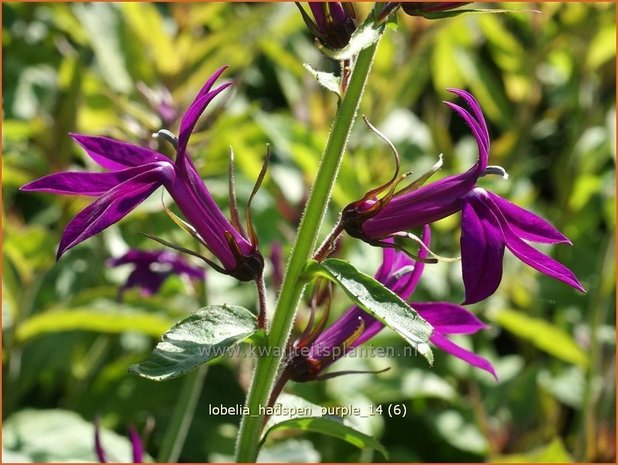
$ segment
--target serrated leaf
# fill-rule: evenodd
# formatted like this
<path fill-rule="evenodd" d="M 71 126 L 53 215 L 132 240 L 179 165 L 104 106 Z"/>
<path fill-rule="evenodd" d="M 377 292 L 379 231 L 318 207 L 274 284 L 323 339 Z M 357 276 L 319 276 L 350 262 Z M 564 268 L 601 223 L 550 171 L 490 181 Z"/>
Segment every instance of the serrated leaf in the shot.
<path fill-rule="evenodd" d="M 334 93 L 340 98 L 341 96 L 340 92 L 341 80 L 339 76 L 336 76 L 332 73 L 324 72 L 315 70 L 308 64 L 303 64 L 304 68 L 317 80 L 319 84 Z"/>
<path fill-rule="evenodd" d="M 272 415 L 265 426 L 262 438 L 262 444 L 271 432 L 276 430 L 287 429 L 299 430 L 323 434 L 341 439 L 359 448 L 371 448 L 378 451 L 388 458 L 388 453 L 383 445 L 374 438 L 356 429 L 349 420 L 343 417 L 322 414 L 323 408 L 299 397 L 287 394 L 281 394 L 272 408 L 280 409 L 282 413 L 278 415 Z M 302 416 L 294 415 L 294 412 L 302 412 Z"/>
<path fill-rule="evenodd" d="M 130 371 L 150 380 L 161 381 L 176 378 L 208 362 L 225 355 L 228 349 L 253 335 L 258 331 L 256 316 L 244 307 L 232 305 L 211 305 L 200 310 L 177 324 L 164 334 L 162 341 L 158 343 L 148 360 L 130 367 Z"/>
<path fill-rule="evenodd" d="M 398 296 L 375 279 L 361 272 L 348 262 L 332 258 L 319 263 L 311 260 L 306 268 L 306 273 L 312 277 L 321 276 L 333 281 L 343 289 L 353 302 L 372 316 L 391 328 L 401 336 L 432 364 L 433 360 L 433 355 L 428 342 L 434 328 L 426 321 L 411 307 Z"/>
<path fill-rule="evenodd" d="M 354 32 L 351 36 L 348 45 L 341 49 L 332 49 L 324 46 L 318 43 L 318 46 L 323 53 L 332 58 L 341 61 L 346 60 L 350 60 L 363 50 L 376 43 L 383 32 L 386 26 L 385 24 L 376 24 L 373 11 L 368 17 Z"/>

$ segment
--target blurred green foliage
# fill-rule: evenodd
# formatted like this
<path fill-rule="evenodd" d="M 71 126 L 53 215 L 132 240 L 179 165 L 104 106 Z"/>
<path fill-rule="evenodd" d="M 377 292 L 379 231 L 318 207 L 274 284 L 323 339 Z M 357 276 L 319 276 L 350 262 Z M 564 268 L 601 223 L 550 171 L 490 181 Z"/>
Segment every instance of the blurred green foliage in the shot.
<path fill-rule="evenodd" d="M 93 163 L 70 141 L 69 132 L 105 135 L 165 150 L 149 135 L 164 126 L 175 132 L 179 116 L 206 78 L 223 63 L 231 66 L 225 77 L 235 80 L 234 88 L 213 104 L 191 140 L 192 155 L 211 192 L 226 207 L 228 149 L 231 144 L 236 152 L 238 197 L 245 205 L 269 142 L 274 157 L 266 184 L 254 203 L 254 218 L 265 255 L 276 240 L 288 248 L 336 108 L 337 98 L 319 85 L 302 65 L 333 72 L 337 65 L 319 54 L 293 4 L 3 3 L 3 121 L 2 125 L 3 255 L 3 445 L 7 460 L 94 460 L 89 423 L 98 412 L 104 426 L 124 435 L 130 423 L 145 433 L 147 450 L 156 457 L 181 381 L 154 383 L 126 373 L 129 366 L 144 359 L 164 329 L 201 306 L 198 290 L 173 277 L 156 296 L 145 298 L 130 292 L 122 306 L 113 299 L 128 270 L 106 268 L 105 261 L 131 247 L 157 248 L 138 232 L 148 232 L 194 246 L 162 212 L 158 193 L 117 226 L 83 244 L 55 264 L 55 250 L 64 226 L 89 200 L 18 192 L 19 185 L 57 170 L 93 168 Z M 380 369 L 391 366 L 389 373 L 290 386 L 292 392 L 320 405 L 405 403 L 406 418 L 371 417 L 363 426 L 387 447 L 392 461 L 615 461 L 615 5 L 611 3 L 550 3 L 524 5 L 542 13 L 472 14 L 436 21 L 404 17 L 382 42 L 360 111 L 395 142 L 405 168 L 421 174 L 444 152 L 444 174 L 468 169 L 477 155 L 468 130 L 440 101 L 449 97 L 446 87 L 467 87 L 478 97 L 487 117 L 492 138 L 491 163 L 505 166 L 511 178 L 482 180 L 492 190 L 548 218 L 573 241 L 574 247 L 556 246 L 551 253 L 574 270 L 589 292 L 583 296 L 506 256 L 504 281 L 495 296 L 473 308 L 493 329 L 473 339 L 474 348 L 492 360 L 500 376 L 500 383 L 439 352 L 433 370 L 417 359 L 343 359 L 336 369 Z M 208 404 L 241 404 L 250 373 L 250 359 L 231 359 L 212 366 L 180 461 L 222 460 L 232 454 L 239 417 L 208 416 Z M 387 147 L 361 124 L 355 126 L 327 220 L 333 223 L 339 209 L 389 177 L 394 165 Z M 380 461 L 381 455 L 328 438 L 285 432 L 271 436 L 262 459 L 285 461 Z M 462 301 L 463 292 L 458 265 L 445 263 L 427 269 L 419 287 L 417 300 Z M 210 271 L 207 278 L 208 302 L 255 306 L 253 289 Z M 442 255 L 458 255 L 457 216 L 436 224 L 434 248 Z M 347 239 L 340 254 L 370 274 L 378 267 L 379 252 Z M 177 114 L 170 117 L 157 110 L 167 92 Z M 386 330 L 375 342 L 403 348 L 403 343 Z M 119 458 L 125 454 L 121 437 L 104 437 Z M 333 314 L 349 304 L 339 292 Z M 361 18 L 370 7 L 357 5 Z M 500 5 L 521 10 L 521 3 Z"/>

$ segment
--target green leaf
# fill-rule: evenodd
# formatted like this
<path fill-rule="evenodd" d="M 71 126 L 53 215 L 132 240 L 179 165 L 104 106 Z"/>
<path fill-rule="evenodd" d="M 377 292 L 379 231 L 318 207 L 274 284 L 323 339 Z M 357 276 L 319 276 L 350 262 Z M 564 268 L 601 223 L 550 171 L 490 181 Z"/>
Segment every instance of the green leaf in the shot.
<path fill-rule="evenodd" d="M 36 314 L 25 321 L 19 326 L 16 335 L 18 341 L 23 342 L 43 334 L 78 330 L 105 333 L 122 333 L 128 331 L 138 331 L 153 337 L 159 337 L 174 321 L 163 316 L 141 311 L 136 311 L 129 307 L 116 306 L 113 310 L 106 310 L 82 307 L 66 309 L 55 309 Z"/>
<path fill-rule="evenodd" d="M 227 350 L 258 332 L 257 321 L 255 315 L 243 307 L 232 305 L 211 305 L 200 310 L 177 324 L 164 334 L 163 339 L 156 347 L 147 361 L 132 366 L 128 370 L 150 380 L 161 381 L 176 378 L 208 362 L 225 355 Z"/>
<path fill-rule="evenodd" d="M 491 457 L 490 461 L 496 463 L 571 463 L 573 459 L 560 438 L 556 437 L 549 444 L 522 454 L 515 454 Z"/>
<path fill-rule="evenodd" d="M 588 358 L 586 354 L 577 344 L 571 336 L 560 328 L 544 320 L 532 317 L 516 311 L 506 309 L 501 311 L 493 318 L 495 322 L 520 338 L 528 340 L 537 348 L 561 360 L 584 367 L 588 366 Z"/>
<path fill-rule="evenodd" d="M 333 92 L 339 97 L 341 97 L 340 90 L 341 81 L 340 77 L 336 76 L 332 73 L 324 72 L 315 70 L 308 64 L 303 64 L 304 68 L 317 80 L 320 85 Z"/>
<path fill-rule="evenodd" d="M 372 316 L 391 328 L 401 336 L 432 364 L 433 360 L 433 354 L 427 342 L 434 328 L 426 321 L 409 305 L 398 296 L 375 279 L 361 272 L 348 262 L 338 259 L 328 259 L 320 263 L 313 261 L 309 262 L 306 268 L 306 273 L 312 277 L 321 276 L 333 281 L 343 289 L 353 302 Z"/>
<path fill-rule="evenodd" d="M 84 28 L 89 38 L 97 60 L 101 74 L 109 85 L 116 91 L 123 93 L 129 93 L 133 86 L 131 77 L 128 73 L 122 52 L 122 46 L 118 32 L 119 21 L 116 6 L 108 4 L 77 4 L 73 6 L 75 14 Z"/>
<path fill-rule="evenodd" d="M 267 437 L 272 431 L 289 429 L 306 431 L 319 433 L 341 439 L 359 448 L 371 448 L 378 451 L 388 458 L 388 453 L 383 445 L 372 437 L 356 429 L 348 418 L 322 414 L 324 409 L 299 397 L 287 394 L 281 394 L 273 407 L 277 413 L 271 416 L 265 426 L 261 443 L 263 444 Z"/>

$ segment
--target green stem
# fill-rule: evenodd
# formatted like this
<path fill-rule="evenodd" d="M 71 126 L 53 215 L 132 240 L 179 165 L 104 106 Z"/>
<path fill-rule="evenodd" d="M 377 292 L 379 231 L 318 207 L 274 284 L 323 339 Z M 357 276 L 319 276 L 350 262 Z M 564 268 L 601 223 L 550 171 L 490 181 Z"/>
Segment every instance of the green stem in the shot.
<path fill-rule="evenodd" d="M 304 284 L 301 279 L 303 270 L 315 247 L 317 236 L 328 205 L 333 187 L 370 70 L 378 43 L 376 43 L 360 52 L 350 78 L 347 90 L 338 109 L 299 228 L 297 237 L 290 258 L 268 336 L 268 343 L 271 350 L 257 360 L 256 368 L 245 406 L 249 408 L 251 415 L 242 417 L 238 439 L 236 458 L 238 462 L 254 462 L 257 458 L 260 436 L 263 425 L 263 420 L 258 408 L 266 406 L 285 351 L 279 349 L 286 345 L 304 288 Z"/>
<path fill-rule="evenodd" d="M 163 463 L 173 463 L 177 462 L 188 433 L 201 392 L 206 374 L 209 366 L 205 365 L 197 370 L 187 375 L 184 380 L 182 387 L 169 424 L 166 430 L 158 457 L 156 462 Z"/>

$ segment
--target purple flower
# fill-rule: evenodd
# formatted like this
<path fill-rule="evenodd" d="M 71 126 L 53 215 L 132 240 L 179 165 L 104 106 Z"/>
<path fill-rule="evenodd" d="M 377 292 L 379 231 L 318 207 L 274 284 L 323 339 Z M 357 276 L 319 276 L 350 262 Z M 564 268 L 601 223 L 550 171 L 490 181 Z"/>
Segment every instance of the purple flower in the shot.
<path fill-rule="evenodd" d="M 355 13 L 352 3 L 346 2 L 308 2 L 314 20 L 312 20 L 302 7 L 297 2 L 297 5 L 306 24 L 313 35 L 324 45 L 334 49 L 339 49 L 343 48 L 348 44 L 352 34 L 356 30 Z"/>
<path fill-rule="evenodd" d="M 139 435 L 133 426 L 129 426 L 129 436 L 132 447 L 132 455 L 133 459 L 132 463 L 143 463 L 143 457 L 144 453 L 142 441 Z M 95 435 L 94 439 L 95 443 L 95 450 L 99 463 L 107 463 L 107 455 L 101 442 L 100 433 L 100 427 L 98 418 L 94 421 L 95 427 Z"/>
<path fill-rule="evenodd" d="M 503 254 L 505 246 L 521 260 L 530 266 L 581 291 L 585 290 L 572 272 L 555 260 L 531 247 L 523 240 L 542 243 L 571 243 L 563 234 L 542 218 L 476 186 L 479 177 L 489 174 L 505 174 L 502 168 L 488 165 L 490 141 L 486 123 L 480 105 L 470 93 L 457 89 L 448 89 L 464 99 L 471 109 L 471 113 L 457 104 L 444 102 L 464 119 L 473 132 L 480 153 L 477 163 L 464 173 L 447 177 L 421 187 L 407 187 L 378 199 L 379 189 L 371 192 L 364 198 L 347 206 L 343 213 L 343 224 L 346 231 L 351 235 L 374 245 L 383 245 L 383 240 L 406 230 L 429 224 L 461 211 L 462 216 L 461 252 L 466 304 L 475 303 L 491 295 L 497 288 L 501 280 Z"/>
<path fill-rule="evenodd" d="M 133 249 L 121 256 L 107 261 L 107 265 L 114 267 L 129 264 L 134 265 L 134 269 L 130 274 L 125 284 L 120 288 L 119 295 L 121 297 L 125 290 L 135 287 L 141 288 L 142 294 L 146 296 L 155 294 L 160 288 L 165 280 L 170 276 L 174 274 L 179 275 L 183 275 L 196 280 L 205 278 L 205 273 L 203 269 L 190 264 L 180 256 L 170 251 L 148 251 Z"/>
<path fill-rule="evenodd" d="M 58 259 L 71 248 L 119 221 L 162 185 L 168 191 L 202 243 L 220 260 L 221 267 L 213 264 L 218 270 L 242 280 L 252 280 L 262 271 L 263 261 L 254 239 L 246 236 L 240 225 L 230 223 L 216 203 L 200 177 L 186 150 L 189 138 L 199 118 L 210 102 L 232 83 L 224 83 L 213 90 L 213 86 L 226 67 L 222 67 L 209 78 L 182 118 L 178 140 L 168 135 L 177 148 L 176 161 L 152 150 L 106 137 L 72 134 L 73 138 L 95 162 L 109 171 L 105 173 L 77 172 L 65 172 L 49 175 L 22 186 L 21 190 L 73 195 L 86 195 L 98 198 L 74 218 L 65 229 L 57 255 Z"/>
<path fill-rule="evenodd" d="M 320 375 L 322 371 L 350 351 L 375 336 L 384 326 L 380 321 L 374 318 L 357 306 L 352 306 L 329 328 L 311 337 L 300 337 L 296 345 L 297 354 L 288 366 L 290 378 L 296 381 L 308 381 L 328 377 Z M 460 306 L 444 302 L 413 302 L 409 304 L 427 321 L 435 328 L 429 341 L 440 349 L 463 360 L 471 365 L 487 371 L 497 378 L 495 371 L 489 361 L 453 343 L 446 336 L 452 334 L 472 334 L 488 327 L 469 311 Z M 413 293 L 425 267 L 423 261 L 415 262 L 404 253 L 391 248 L 385 248 L 383 252 L 383 261 L 374 278 L 407 301 Z M 426 226 L 423 240 L 428 246 L 430 239 L 429 227 Z M 423 260 L 427 255 L 426 249 L 421 249 L 419 256 Z"/>

